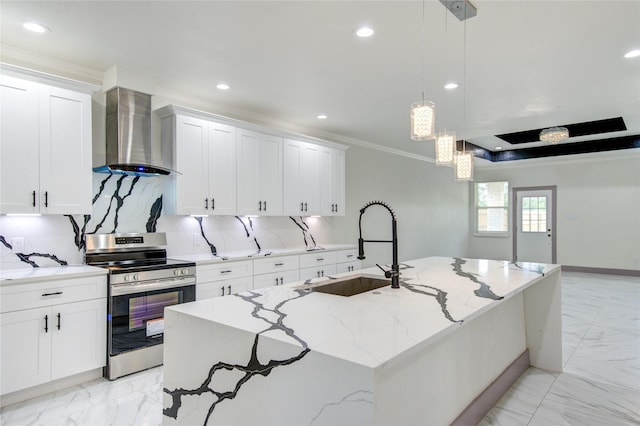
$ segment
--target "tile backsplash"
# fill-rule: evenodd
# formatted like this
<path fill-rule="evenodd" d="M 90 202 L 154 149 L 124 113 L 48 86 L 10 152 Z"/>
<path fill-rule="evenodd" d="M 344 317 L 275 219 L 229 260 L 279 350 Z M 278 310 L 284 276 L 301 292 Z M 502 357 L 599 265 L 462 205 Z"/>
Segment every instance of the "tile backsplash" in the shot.
<path fill-rule="evenodd" d="M 289 247 L 303 247 L 312 248 L 323 243 L 327 244 L 331 218 L 287 217 L 260 217 L 220 216 L 198 217 L 163 215 L 163 191 L 166 177 L 139 177 L 93 173 L 93 214 L 84 215 L 0 216 L 0 268 L 7 269 L 82 264 L 84 260 L 84 237 L 88 233 L 166 232 L 168 242 L 167 253 L 171 256 L 211 253 L 216 254 L 238 251 L 261 251 Z"/>

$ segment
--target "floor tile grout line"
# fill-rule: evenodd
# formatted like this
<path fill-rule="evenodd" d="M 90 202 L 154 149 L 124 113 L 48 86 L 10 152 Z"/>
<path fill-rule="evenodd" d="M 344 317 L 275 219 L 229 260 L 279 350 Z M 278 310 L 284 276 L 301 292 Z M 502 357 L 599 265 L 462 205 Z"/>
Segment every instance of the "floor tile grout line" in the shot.
<path fill-rule="evenodd" d="M 535 415 L 542 404 L 546 398 L 553 386 L 556 382 L 562 373 L 558 373 L 554 378 L 552 382 L 542 398 L 541 398 L 540 402 L 536 405 L 536 407 L 529 420 L 527 423 L 527 426 L 531 424 L 531 422 L 535 416 Z"/>

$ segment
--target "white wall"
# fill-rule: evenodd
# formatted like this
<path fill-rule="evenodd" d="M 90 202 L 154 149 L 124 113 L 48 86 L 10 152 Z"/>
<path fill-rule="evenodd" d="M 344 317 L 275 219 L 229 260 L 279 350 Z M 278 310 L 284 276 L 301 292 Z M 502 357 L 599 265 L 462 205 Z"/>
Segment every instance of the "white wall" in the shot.
<path fill-rule="evenodd" d="M 602 156 L 587 160 L 567 160 L 552 159 L 553 164 L 544 166 L 528 160 L 516 161 L 506 166 L 492 165 L 488 168 L 476 170 L 476 182 L 507 180 L 511 188 L 557 185 L 557 263 L 569 266 L 631 270 L 640 270 L 640 155 L 634 150 L 625 150 L 612 157 Z M 471 257 L 511 260 L 512 256 L 512 238 L 476 237 L 471 233 L 469 251 Z"/>
<path fill-rule="evenodd" d="M 394 209 L 397 217 L 400 261 L 430 256 L 466 256 L 469 229 L 468 214 L 468 184 L 454 181 L 452 168 L 436 166 L 432 163 L 353 145 L 346 153 L 346 189 L 347 197 L 346 216 L 333 218 L 333 242 L 357 244 L 359 211 L 367 202 L 374 200 L 384 201 Z M 368 239 L 391 239 L 391 218 L 383 207 L 373 206 L 367 210 L 363 218 L 363 238 Z M 370 266 L 379 263 L 391 264 L 391 245 L 368 243 L 365 247 L 366 259 L 363 265 Z"/>

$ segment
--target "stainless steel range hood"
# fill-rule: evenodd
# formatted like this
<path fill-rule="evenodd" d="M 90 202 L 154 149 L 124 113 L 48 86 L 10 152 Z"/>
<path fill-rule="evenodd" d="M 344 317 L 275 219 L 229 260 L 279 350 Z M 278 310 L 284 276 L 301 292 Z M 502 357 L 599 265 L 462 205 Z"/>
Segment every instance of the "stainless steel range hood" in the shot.
<path fill-rule="evenodd" d="M 172 171 L 165 166 L 163 161 L 154 162 L 152 154 L 151 125 L 151 95 L 119 87 L 115 87 L 106 93 L 106 165 L 94 168 L 95 172 L 115 173 L 137 175 L 167 175 Z"/>

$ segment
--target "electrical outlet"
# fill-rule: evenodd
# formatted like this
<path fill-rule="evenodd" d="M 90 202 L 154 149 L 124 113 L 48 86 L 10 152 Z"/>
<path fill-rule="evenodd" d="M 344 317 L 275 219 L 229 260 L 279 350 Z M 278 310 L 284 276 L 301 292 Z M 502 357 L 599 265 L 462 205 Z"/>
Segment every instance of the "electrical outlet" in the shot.
<path fill-rule="evenodd" d="M 14 253 L 24 253 L 25 247 L 25 241 L 23 237 L 16 237 L 11 239 L 12 251 Z"/>

